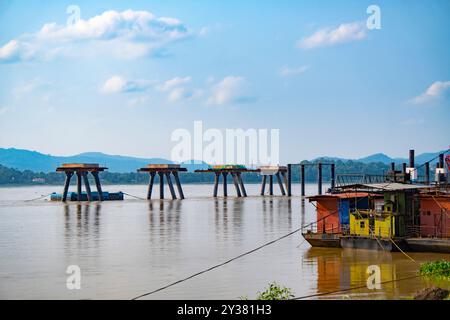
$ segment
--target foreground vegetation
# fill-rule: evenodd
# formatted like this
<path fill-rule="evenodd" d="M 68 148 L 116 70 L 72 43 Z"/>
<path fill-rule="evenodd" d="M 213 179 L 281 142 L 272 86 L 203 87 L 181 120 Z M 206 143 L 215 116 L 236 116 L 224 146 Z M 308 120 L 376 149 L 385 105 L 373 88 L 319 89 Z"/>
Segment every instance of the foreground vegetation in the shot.
<path fill-rule="evenodd" d="M 292 289 L 282 286 L 278 285 L 275 281 L 269 284 L 269 286 L 262 292 L 258 292 L 257 295 L 256 300 L 288 300 L 294 297 L 294 295 L 292 291 Z M 241 297 L 242 300 L 246 300 L 249 298 L 245 296 L 246 297 Z"/>
<path fill-rule="evenodd" d="M 450 280 L 450 261 L 442 260 L 432 262 L 428 262 L 421 264 L 419 271 L 420 275 L 437 279 L 443 279 Z"/>

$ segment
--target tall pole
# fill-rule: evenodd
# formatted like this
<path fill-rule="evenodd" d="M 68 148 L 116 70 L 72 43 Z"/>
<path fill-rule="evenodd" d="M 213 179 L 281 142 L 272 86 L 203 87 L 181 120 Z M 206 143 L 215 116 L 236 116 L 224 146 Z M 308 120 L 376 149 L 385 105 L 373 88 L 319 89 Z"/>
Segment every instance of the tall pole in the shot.
<path fill-rule="evenodd" d="M 333 190 L 335 187 L 335 165 L 333 162 L 331 165 L 331 189 Z"/>
<path fill-rule="evenodd" d="M 174 177 L 178 191 L 181 200 L 185 198 L 184 195 L 180 181 L 178 173 L 179 172 L 175 170 L 171 172 L 174 176 Z"/>
<path fill-rule="evenodd" d="M 430 167 L 429 162 L 426 162 L 425 165 L 425 184 L 430 184 Z"/>
<path fill-rule="evenodd" d="M 89 183 L 87 176 L 87 172 L 83 172 L 82 174 L 82 178 L 83 178 L 87 195 L 88 201 L 92 201 L 91 189 Z"/>
<path fill-rule="evenodd" d="M 396 178 L 395 167 L 395 162 L 391 162 L 391 170 L 393 181 L 396 182 Z"/>
<path fill-rule="evenodd" d="M 170 172 L 165 172 L 166 179 L 168 184 L 170 193 L 171 193 L 172 199 L 176 199 L 177 198 L 175 192 L 172 182 Z"/>
<path fill-rule="evenodd" d="M 409 166 L 410 168 L 414 168 L 414 161 L 415 159 L 414 150 L 409 150 Z"/>
<path fill-rule="evenodd" d="M 239 184 L 236 173 L 231 173 L 231 174 L 235 188 L 237 196 L 239 197 L 243 196 L 242 195 L 240 191 Z"/>
<path fill-rule="evenodd" d="M 219 178 L 220 174 L 219 172 L 215 172 L 214 182 L 214 186 L 213 197 L 217 197 L 218 190 Z"/>
<path fill-rule="evenodd" d="M 67 172 L 66 170 L 66 176 L 64 188 L 63 193 L 62 201 L 65 202 L 67 199 L 67 195 L 70 183 L 71 178 L 73 174 L 73 172 Z"/>
<path fill-rule="evenodd" d="M 292 166 L 293 165 L 289 164 L 287 166 L 287 192 L 288 196 L 292 196 L 291 188 L 292 180 Z"/>
<path fill-rule="evenodd" d="M 319 163 L 318 166 L 318 194 L 321 195 L 322 193 L 322 163 Z"/>
<path fill-rule="evenodd" d="M 227 177 L 228 173 L 226 172 L 224 172 L 222 173 L 223 177 L 223 193 L 224 197 L 227 197 Z"/>
<path fill-rule="evenodd" d="M 97 191 L 99 196 L 99 200 L 102 201 L 103 201 L 103 194 L 100 181 L 98 172 L 97 171 L 93 171 L 91 172 L 94 177 L 94 179 L 96 186 Z"/>
<path fill-rule="evenodd" d="M 444 154 L 442 153 L 440 154 L 439 155 L 439 168 L 442 169 L 444 168 Z M 439 173 L 438 178 L 439 183 L 441 183 L 442 180 L 443 182 L 443 175 L 444 175 L 443 173 Z"/>
<path fill-rule="evenodd" d="M 158 172 L 159 178 L 159 187 L 160 199 L 164 199 L 164 173 L 162 172 Z"/>
<path fill-rule="evenodd" d="M 81 172 L 77 171 L 76 173 L 77 179 L 77 200 L 80 201 L 81 201 L 82 185 L 82 181 L 81 181 L 82 179 Z"/>
<path fill-rule="evenodd" d="M 271 175 L 273 174 L 269 175 L 269 195 L 273 195 L 273 175 Z"/>
<path fill-rule="evenodd" d="M 403 177 L 405 184 L 409 179 L 410 181 L 410 176 L 411 175 L 407 174 L 406 173 L 407 164 L 406 163 L 402 163 L 402 171 L 403 175 L 404 179 Z"/>
<path fill-rule="evenodd" d="M 440 169 L 444 168 L 444 154 L 442 153 L 440 154 L 439 155 L 439 168 L 442 168 Z"/>
<path fill-rule="evenodd" d="M 263 196 L 264 196 L 265 192 L 266 181 L 267 177 L 268 176 L 264 175 L 262 177 L 261 190 L 260 195 Z"/>
<path fill-rule="evenodd" d="M 154 182 L 155 174 L 157 173 L 153 172 L 150 172 L 149 175 L 150 175 L 148 187 L 147 198 L 149 201 L 151 198 Z"/>
<path fill-rule="evenodd" d="M 242 195 L 243 197 L 247 197 L 247 195 L 243 180 L 240 172 L 238 172 L 237 175 L 238 181 L 241 188 Z"/>
<path fill-rule="evenodd" d="M 283 196 L 285 196 L 286 195 L 283 185 L 280 174 L 280 172 L 278 172 L 277 171 L 276 176 L 279 186 L 280 190 Z"/>
<path fill-rule="evenodd" d="M 303 164 L 301 164 L 301 196 L 304 197 L 305 195 L 305 165 Z"/>

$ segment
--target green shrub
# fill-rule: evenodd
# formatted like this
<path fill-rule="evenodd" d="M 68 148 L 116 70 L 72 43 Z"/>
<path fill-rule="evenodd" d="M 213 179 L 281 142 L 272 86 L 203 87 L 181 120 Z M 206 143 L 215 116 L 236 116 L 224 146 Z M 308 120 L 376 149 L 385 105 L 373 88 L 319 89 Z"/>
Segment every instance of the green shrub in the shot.
<path fill-rule="evenodd" d="M 262 292 L 258 292 L 257 300 L 288 300 L 294 296 L 291 289 L 286 287 L 282 287 L 280 286 L 275 282 L 269 284 L 269 286 L 266 290 Z"/>
<path fill-rule="evenodd" d="M 419 274 L 424 276 L 436 278 L 442 278 L 450 280 L 450 261 L 442 260 L 432 262 L 428 262 L 421 264 L 419 271 Z"/>

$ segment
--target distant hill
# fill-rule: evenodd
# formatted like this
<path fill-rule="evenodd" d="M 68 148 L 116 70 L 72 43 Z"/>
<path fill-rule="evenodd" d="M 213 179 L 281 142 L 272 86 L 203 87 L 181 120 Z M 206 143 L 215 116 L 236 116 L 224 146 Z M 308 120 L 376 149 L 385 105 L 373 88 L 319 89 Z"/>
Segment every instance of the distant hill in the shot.
<path fill-rule="evenodd" d="M 11 148 L 0 148 L 0 164 L 6 167 L 21 170 L 30 170 L 36 172 L 53 172 L 55 168 L 63 163 L 79 162 L 92 163 L 98 163 L 109 168 L 110 172 L 124 173 L 131 172 L 135 172 L 137 168 L 153 163 L 173 163 L 169 160 L 161 158 L 143 158 L 115 155 L 110 155 L 98 152 L 89 152 L 71 156 L 54 156 L 33 151 Z M 314 159 L 313 161 L 321 160 L 322 161 L 332 161 L 334 162 L 341 161 L 345 162 L 351 160 L 361 162 L 366 164 L 370 163 L 379 162 L 386 164 L 393 162 L 397 163 L 408 162 L 407 158 L 392 158 L 382 153 L 378 153 L 359 159 L 348 159 L 326 156 Z M 190 171 L 207 168 L 208 166 L 205 162 L 192 160 L 181 164 Z M 443 151 L 438 152 L 424 153 L 416 156 L 416 164 L 419 165 L 435 157 Z"/>
<path fill-rule="evenodd" d="M 314 161 L 320 160 L 325 161 L 350 161 L 348 160 L 356 161 L 364 163 L 369 163 L 380 162 L 385 164 L 389 164 L 394 161 L 397 164 L 406 163 L 410 162 L 408 158 L 392 158 L 387 155 L 383 153 L 377 153 L 362 158 L 356 159 L 350 159 L 334 157 L 322 156 L 324 157 L 319 157 L 313 160 Z M 445 152 L 447 150 L 441 150 L 443 151 L 424 153 L 415 156 L 415 164 L 420 165 L 436 157 L 440 154 Z"/>
<path fill-rule="evenodd" d="M 377 153 L 372 155 L 358 159 L 358 161 L 365 163 L 376 162 L 381 162 L 387 164 L 392 163 L 390 162 L 395 162 L 394 159 L 393 159 L 385 154 L 381 153 Z"/>
<path fill-rule="evenodd" d="M 0 148 L 0 164 L 6 167 L 13 168 L 19 170 L 29 170 L 37 172 L 53 172 L 55 168 L 63 163 L 74 163 L 78 162 L 91 163 L 98 163 L 109 168 L 109 172 L 119 172 L 117 173 L 134 172 L 138 168 L 153 163 L 174 163 L 169 160 L 161 158 L 141 158 L 116 155 L 110 155 L 98 152 L 89 152 L 71 156 L 56 156 L 48 155 L 33 151 L 11 148 Z M 207 163 L 191 162 L 188 161 L 184 166 L 190 171 L 201 168 L 207 167 Z"/>

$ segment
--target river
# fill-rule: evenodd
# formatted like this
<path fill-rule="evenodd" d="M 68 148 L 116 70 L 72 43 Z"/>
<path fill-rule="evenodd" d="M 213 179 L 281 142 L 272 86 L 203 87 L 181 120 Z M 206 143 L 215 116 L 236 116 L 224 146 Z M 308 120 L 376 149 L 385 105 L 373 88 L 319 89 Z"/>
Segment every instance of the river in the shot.
<path fill-rule="evenodd" d="M 249 198 L 211 198 L 213 185 L 184 185 L 186 200 L 140 200 L 129 197 L 122 201 L 65 204 L 46 200 L 26 201 L 62 189 L 56 186 L 14 187 L 0 188 L 0 299 L 128 299 L 160 287 L 222 262 L 290 232 L 315 220 L 315 208 L 307 200 L 302 202 L 299 197 L 258 196 L 259 185 L 247 184 Z M 444 258 L 450 261 L 450 254 L 410 253 L 416 264 L 402 254 L 360 250 L 311 248 L 299 232 L 291 236 L 226 265 L 149 296 L 144 299 L 238 299 L 242 296 L 253 298 L 271 282 L 290 287 L 296 296 L 314 295 L 366 284 L 368 265 L 380 266 L 382 282 L 414 275 L 420 262 Z M 361 289 L 316 297 L 322 299 L 401 299 L 411 297 L 416 291 L 430 285 L 429 279 L 416 278 L 383 284 L 380 290 Z M 81 271 L 81 289 L 68 290 L 66 286 L 67 268 L 71 265 L 79 266 Z M 103 188 L 108 191 L 121 191 L 145 198 L 146 185 L 110 185 Z M 316 186 L 308 183 L 307 194 L 315 194 Z M 299 186 L 294 184 L 292 194 L 299 195 Z M 229 194 L 233 195 L 233 186 L 229 184 Z"/>

